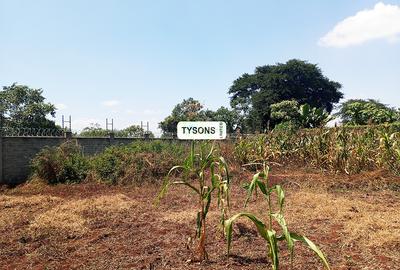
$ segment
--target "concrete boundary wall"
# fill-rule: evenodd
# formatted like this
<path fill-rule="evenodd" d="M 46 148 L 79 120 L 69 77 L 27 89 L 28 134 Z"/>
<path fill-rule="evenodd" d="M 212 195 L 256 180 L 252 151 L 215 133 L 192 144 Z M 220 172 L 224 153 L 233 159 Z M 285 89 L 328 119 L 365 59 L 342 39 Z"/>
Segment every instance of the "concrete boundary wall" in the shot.
<path fill-rule="evenodd" d="M 47 146 L 57 146 L 71 138 L 57 137 L 0 137 L 0 184 L 15 185 L 25 182 L 29 177 L 31 172 L 30 167 L 31 159 L 42 149 Z M 139 138 L 115 138 L 112 135 L 108 138 L 102 138 L 80 137 L 74 138 L 82 148 L 85 155 L 93 155 L 101 152 L 106 148 L 112 145 L 123 145 L 131 143 L 136 140 L 144 140 Z"/>

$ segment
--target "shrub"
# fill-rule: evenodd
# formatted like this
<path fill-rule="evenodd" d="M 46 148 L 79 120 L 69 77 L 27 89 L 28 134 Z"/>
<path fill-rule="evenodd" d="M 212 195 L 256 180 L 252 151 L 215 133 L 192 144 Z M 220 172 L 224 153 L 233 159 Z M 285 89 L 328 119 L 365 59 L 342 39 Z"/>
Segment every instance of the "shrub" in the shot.
<path fill-rule="evenodd" d="M 89 168 L 89 162 L 83 155 L 80 146 L 74 141 L 68 141 L 57 147 L 47 147 L 41 150 L 32 161 L 31 164 L 32 170 L 35 175 L 44 180 L 49 184 L 64 183 L 74 183 L 79 182 L 86 178 Z"/>
<path fill-rule="evenodd" d="M 92 158 L 92 166 L 95 176 L 101 181 L 116 184 L 142 183 L 145 181 L 153 181 L 165 175 L 171 167 L 179 161 L 183 159 L 183 154 L 186 147 L 184 144 L 170 142 L 154 141 L 144 142 L 146 141 L 138 141 L 125 146 L 113 146 L 108 148 L 103 152 Z"/>

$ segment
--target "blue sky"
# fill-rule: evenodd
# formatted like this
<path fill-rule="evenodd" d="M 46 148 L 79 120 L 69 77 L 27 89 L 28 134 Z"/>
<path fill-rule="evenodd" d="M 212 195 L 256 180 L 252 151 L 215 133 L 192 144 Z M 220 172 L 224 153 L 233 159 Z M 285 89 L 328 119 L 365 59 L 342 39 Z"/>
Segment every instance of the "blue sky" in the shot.
<path fill-rule="evenodd" d="M 0 0 L 0 86 L 9 85 L 14 82 L 42 89 L 48 101 L 58 105 L 57 122 L 61 120 L 61 115 L 72 115 L 73 129 L 79 129 L 95 121 L 103 125 L 106 117 L 113 118 L 117 128 L 150 120 L 151 130 L 156 131 L 157 123 L 167 116 L 175 105 L 185 98 L 192 97 L 199 100 L 208 108 L 215 109 L 220 106 L 229 106 L 228 88 L 237 77 L 246 72 L 251 74 L 256 66 L 281 62 L 296 58 L 318 64 L 326 76 L 343 84 L 343 91 L 346 98 L 375 98 L 393 106 L 400 107 L 400 1 L 352 1 L 346 0 L 324 1 L 317 0 L 299 1 L 183 1 L 166 0 L 162 1 L 37 1 Z"/>

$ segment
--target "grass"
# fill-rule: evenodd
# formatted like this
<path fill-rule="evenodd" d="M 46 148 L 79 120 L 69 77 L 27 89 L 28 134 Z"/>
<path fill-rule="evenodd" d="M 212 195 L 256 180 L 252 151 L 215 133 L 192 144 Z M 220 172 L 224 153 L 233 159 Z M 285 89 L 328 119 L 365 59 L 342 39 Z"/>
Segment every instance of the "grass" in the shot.
<path fill-rule="evenodd" d="M 384 205 L 378 202 L 377 198 L 381 197 L 390 196 L 389 193 L 381 191 L 374 195 L 375 197 L 368 198 L 364 195 L 359 193 L 353 194 L 352 198 L 347 198 L 347 196 L 340 196 L 321 190 L 317 192 L 314 190 L 303 190 L 298 192 L 288 200 L 288 207 L 286 211 L 288 218 L 291 222 L 298 223 L 312 215 L 314 219 L 323 220 L 334 220 L 338 223 L 343 225 L 343 234 L 346 238 L 343 244 L 348 246 L 359 245 L 364 248 L 390 246 L 394 246 L 400 242 L 400 213 L 394 209 L 400 206 L 399 202 L 394 200 L 390 205 Z"/>

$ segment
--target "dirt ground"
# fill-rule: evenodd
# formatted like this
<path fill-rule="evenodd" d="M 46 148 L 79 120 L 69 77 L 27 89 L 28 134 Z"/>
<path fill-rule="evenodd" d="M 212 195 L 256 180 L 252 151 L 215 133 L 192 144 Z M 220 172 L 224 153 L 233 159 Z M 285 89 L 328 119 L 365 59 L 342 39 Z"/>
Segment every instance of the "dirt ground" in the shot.
<path fill-rule="evenodd" d="M 188 239 L 194 236 L 195 226 L 196 202 L 195 196 L 183 187 L 173 186 L 158 208 L 152 205 L 159 186 L 149 185 L 140 187 L 124 186 L 109 186 L 95 183 L 49 186 L 38 183 L 30 183 L 12 189 L 2 188 L 0 192 L 0 269 L 270 269 L 270 262 L 266 256 L 266 245 L 251 223 L 241 219 L 235 226 L 234 230 L 231 257 L 226 256 L 226 243 L 218 225 L 219 213 L 214 202 L 209 213 L 207 247 L 210 261 L 201 263 L 191 262 L 193 246 Z M 284 185 L 286 196 L 285 214 L 290 230 L 303 234 L 316 243 L 326 255 L 333 269 L 400 269 L 400 179 L 381 172 L 368 173 L 351 176 L 326 174 L 322 172 L 298 168 L 285 169 L 277 168 L 271 172 L 271 181 Z M 245 190 L 240 186 L 250 179 L 251 173 L 237 169 L 233 177 L 231 214 L 244 210 Z M 293 269 L 322 269 L 322 265 L 309 249 L 296 242 Z M 259 196 L 252 199 L 246 211 L 254 213 L 266 220 L 266 202 Z M 280 255 L 282 269 L 290 269 L 290 261 L 286 246 L 282 242 Z"/>

